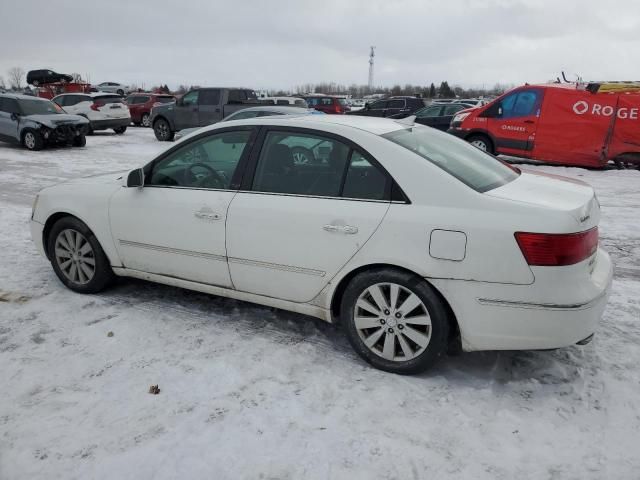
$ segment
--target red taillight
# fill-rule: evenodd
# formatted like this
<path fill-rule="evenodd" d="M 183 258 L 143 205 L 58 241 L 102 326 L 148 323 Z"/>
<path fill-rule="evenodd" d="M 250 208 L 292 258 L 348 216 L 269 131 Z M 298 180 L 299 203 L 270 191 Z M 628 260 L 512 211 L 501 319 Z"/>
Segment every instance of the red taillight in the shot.
<path fill-rule="evenodd" d="M 98 111 L 100 107 L 104 106 L 105 104 L 101 102 L 94 102 L 90 107 L 92 110 L 97 111 Z"/>
<path fill-rule="evenodd" d="M 563 266 L 576 264 L 588 258 L 595 253 L 598 245 L 598 228 L 595 227 L 587 231 L 569 234 L 551 234 L 519 232 L 515 233 L 516 240 L 528 264 L 534 266 Z"/>

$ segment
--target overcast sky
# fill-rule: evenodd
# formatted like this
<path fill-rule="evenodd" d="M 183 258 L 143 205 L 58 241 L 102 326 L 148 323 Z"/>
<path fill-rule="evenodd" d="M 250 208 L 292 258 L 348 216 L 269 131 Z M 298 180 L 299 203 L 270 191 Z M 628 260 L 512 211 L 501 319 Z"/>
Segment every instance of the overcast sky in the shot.
<path fill-rule="evenodd" d="M 375 85 L 438 83 L 443 80 L 466 86 L 493 86 L 496 82 L 513 84 L 546 81 L 559 75 L 561 70 L 590 79 L 640 79 L 640 1 L 584 0 L 579 1 L 515 0 L 358 0 L 236 1 L 58 0 L 2 0 L 0 7 L 0 75 L 7 79 L 7 70 L 14 65 L 29 69 L 48 68 L 65 73 L 80 72 L 93 82 L 114 81 L 150 86 L 166 82 L 172 89 L 179 84 L 288 88 L 313 81 L 367 84 L 369 45 L 376 45 Z"/>

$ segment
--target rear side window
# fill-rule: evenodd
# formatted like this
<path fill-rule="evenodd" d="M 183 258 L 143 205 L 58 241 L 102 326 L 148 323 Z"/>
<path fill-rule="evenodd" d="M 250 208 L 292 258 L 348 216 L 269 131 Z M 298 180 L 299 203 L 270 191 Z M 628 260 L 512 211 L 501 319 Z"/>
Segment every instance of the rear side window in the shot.
<path fill-rule="evenodd" d="M 228 96 L 228 102 L 229 104 L 238 103 L 245 103 L 247 99 L 247 95 L 245 91 L 243 90 L 230 90 Z"/>
<path fill-rule="evenodd" d="M 423 109 L 416 112 L 416 116 L 419 118 L 435 117 L 439 116 L 442 106 L 437 105 L 439 106 L 431 106 Z"/>
<path fill-rule="evenodd" d="M 346 198 L 377 200 L 384 200 L 388 198 L 388 177 L 361 154 L 359 152 L 353 151 L 344 184 L 342 196 Z"/>
<path fill-rule="evenodd" d="M 219 105 L 220 101 L 220 90 L 216 89 L 208 89 L 200 91 L 199 102 L 202 105 Z"/>
<path fill-rule="evenodd" d="M 386 109 L 387 108 L 400 108 L 400 109 L 405 107 L 405 102 L 404 100 L 396 99 L 397 100 L 392 100 L 388 101 Z"/>
<path fill-rule="evenodd" d="M 326 197 L 343 197 L 353 199 L 376 200 L 388 200 L 391 179 L 376 166 L 372 165 L 366 157 L 350 146 L 336 139 L 320 135 L 301 133 L 269 132 L 265 139 L 258 161 L 252 187 L 253 191 Z"/>
<path fill-rule="evenodd" d="M 96 96 L 93 98 L 95 102 L 98 102 L 103 104 L 118 103 L 123 103 L 123 98 L 118 95 L 103 95 L 99 96 Z"/>
<path fill-rule="evenodd" d="M 174 101 L 175 101 L 174 97 L 168 96 L 158 96 L 160 97 L 156 97 L 155 101 L 161 103 L 170 103 Z"/>
<path fill-rule="evenodd" d="M 498 160 L 464 141 L 427 127 L 417 126 L 411 128 L 394 131 L 381 136 L 395 143 L 402 146 L 424 158 L 475 190 L 480 192 L 484 192 L 498 187 L 510 182 L 518 177 L 518 173 Z"/>

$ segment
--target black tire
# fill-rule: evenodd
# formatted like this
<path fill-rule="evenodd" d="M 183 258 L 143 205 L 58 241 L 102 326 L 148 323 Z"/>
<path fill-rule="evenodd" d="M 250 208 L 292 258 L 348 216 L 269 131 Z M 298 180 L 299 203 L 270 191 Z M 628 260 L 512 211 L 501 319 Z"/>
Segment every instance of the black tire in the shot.
<path fill-rule="evenodd" d="M 83 134 L 76 136 L 73 140 L 73 146 L 76 147 L 82 147 L 86 146 L 86 136 Z"/>
<path fill-rule="evenodd" d="M 118 95 L 123 96 L 124 96 L 124 91 L 122 89 L 118 89 L 116 92 Z"/>
<path fill-rule="evenodd" d="M 150 114 L 148 113 L 143 113 L 141 117 L 141 120 L 139 124 L 140 125 L 143 127 L 150 127 L 150 123 L 149 122 L 150 118 Z"/>
<path fill-rule="evenodd" d="M 353 278 L 345 290 L 340 307 L 340 321 L 354 350 L 367 362 L 378 369 L 398 374 L 417 374 L 429 368 L 444 355 L 448 347 L 449 321 L 447 309 L 433 288 L 420 276 L 389 268 L 365 271 Z M 390 311 L 384 312 L 386 319 L 373 316 L 367 318 L 376 324 L 368 329 L 357 329 L 356 324 L 356 304 L 361 295 L 366 295 L 367 289 L 377 284 L 394 284 L 400 287 L 395 306 L 390 307 Z M 410 294 L 416 295 L 423 304 L 408 312 L 400 320 L 394 319 L 394 311 L 402 315 L 399 311 Z M 383 358 L 379 343 L 385 343 L 388 333 L 391 332 L 394 356 L 400 357 L 392 360 Z M 423 329 L 423 337 L 430 336 L 424 347 L 414 342 L 406 334 L 413 334 L 417 329 Z M 424 314 L 414 313 L 425 309 L 431 322 L 430 326 L 415 326 L 411 320 L 420 317 L 424 318 Z M 381 328 L 383 331 L 379 339 L 372 347 L 368 347 L 361 335 L 369 335 L 367 339 L 374 338 Z M 416 356 L 407 360 L 401 360 L 404 356 L 404 345 L 408 346 Z M 385 301 L 390 302 L 390 297 L 385 297 Z"/>
<path fill-rule="evenodd" d="M 474 134 L 465 139 L 467 142 L 475 146 L 481 150 L 486 152 L 490 154 L 495 154 L 494 146 L 490 138 L 485 135 L 479 134 Z M 480 146 L 484 144 L 484 147 Z"/>
<path fill-rule="evenodd" d="M 119 135 L 123 134 L 127 130 L 127 126 L 124 126 L 116 128 L 113 129 L 115 133 Z"/>
<path fill-rule="evenodd" d="M 173 141 L 176 133 L 172 131 L 168 121 L 163 118 L 160 118 L 155 121 L 153 125 L 154 133 L 158 141 Z"/>
<path fill-rule="evenodd" d="M 27 129 L 22 136 L 22 143 L 25 148 L 32 151 L 38 151 L 44 149 L 44 139 L 41 133 L 35 130 Z"/>
<path fill-rule="evenodd" d="M 56 274 L 63 284 L 73 291 L 80 293 L 96 293 L 102 290 L 106 287 L 114 280 L 115 276 L 113 272 L 109 261 L 94 234 L 83 222 L 76 218 L 71 216 L 67 216 L 60 219 L 53 225 L 46 240 L 47 248 L 52 266 Z M 62 269 L 61 264 L 64 264 L 63 257 L 58 256 L 56 250 L 56 243 L 60 234 L 64 235 L 64 231 L 72 231 L 80 233 L 89 244 L 91 248 L 91 257 L 95 265 L 93 275 L 88 282 L 84 283 L 76 282 L 72 281 Z"/>

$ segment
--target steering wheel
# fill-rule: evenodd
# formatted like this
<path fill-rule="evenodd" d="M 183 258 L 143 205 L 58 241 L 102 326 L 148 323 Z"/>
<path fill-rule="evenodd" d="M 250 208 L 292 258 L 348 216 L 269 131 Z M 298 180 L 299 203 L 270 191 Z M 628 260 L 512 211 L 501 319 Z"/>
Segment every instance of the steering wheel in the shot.
<path fill-rule="evenodd" d="M 204 186 L 212 188 L 217 188 L 221 189 L 225 188 L 225 183 L 223 178 L 209 165 L 202 163 L 194 163 L 188 165 L 184 172 L 185 185 L 196 184 L 192 186 Z M 210 173 L 205 176 L 200 176 L 193 171 L 197 167 L 202 167 Z M 192 181 L 188 177 L 188 173 L 192 178 L 196 181 Z"/>

